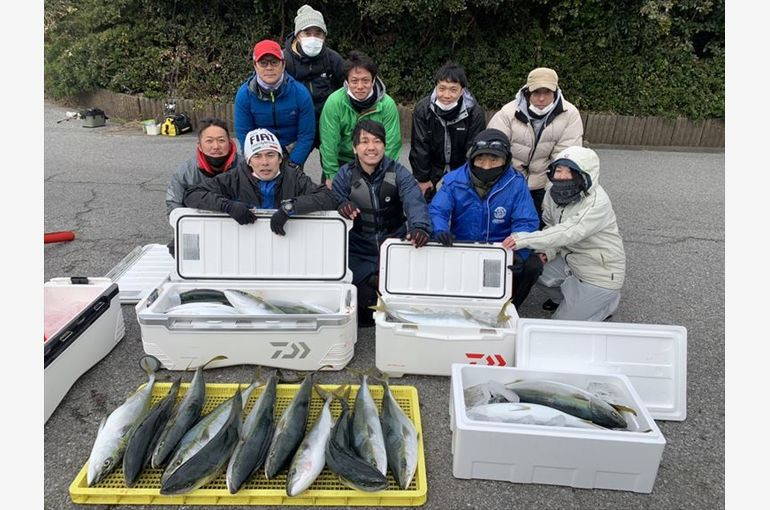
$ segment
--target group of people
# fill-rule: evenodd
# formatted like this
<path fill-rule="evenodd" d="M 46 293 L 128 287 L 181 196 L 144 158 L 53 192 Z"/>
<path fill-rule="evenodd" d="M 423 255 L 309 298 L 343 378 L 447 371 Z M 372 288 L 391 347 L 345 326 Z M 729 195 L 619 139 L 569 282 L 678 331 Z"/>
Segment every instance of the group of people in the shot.
<path fill-rule="evenodd" d="M 330 209 L 354 222 L 349 238 L 349 264 L 358 293 L 359 325 L 370 325 L 377 296 L 380 245 L 386 238 L 405 238 L 419 249 L 432 240 L 447 246 L 462 242 L 501 242 L 504 248 L 514 250 L 512 302 L 518 308 L 536 284 L 549 296 L 543 306 L 555 319 L 600 321 L 609 318 L 618 306 L 625 273 L 625 253 L 610 199 L 599 183 L 599 158 L 593 150 L 582 147 L 583 124 L 578 109 L 564 98 L 554 69 L 534 68 L 513 99 L 487 122 L 483 109 L 470 91 L 463 68 L 448 62 L 436 72 L 433 91 L 418 102 L 413 112 L 409 169 L 400 163 L 401 131 L 398 111 L 371 57 L 354 50 L 346 60 L 326 45 L 327 28 L 322 14 L 305 4 L 297 12 L 294 32 L 282 47 L 271 39 L 258 42 L 254 49 L 254 71 L 239 88 L 235 100 L 235 142 L 225 122 L 214 118 L 199 122 L 197 154 L 174 172 L 166 194 L 167 213 L 181 206 L 224 212 L 243 225 L 256 221 L 252 208 L 275 209 L 270 221 L 273 233 L 285 236 L 291 216 Z M 312 150 L 318 148 L 322 167 L 321 183 L 315 183 L 302 169 Z"/>

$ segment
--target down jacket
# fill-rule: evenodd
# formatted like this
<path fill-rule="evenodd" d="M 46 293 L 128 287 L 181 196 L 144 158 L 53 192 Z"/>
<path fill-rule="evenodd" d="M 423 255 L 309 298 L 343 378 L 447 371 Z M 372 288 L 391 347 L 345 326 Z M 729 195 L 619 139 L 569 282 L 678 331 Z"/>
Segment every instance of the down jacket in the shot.
<path fill-rule="evenodd" d="M 329 95 L 342 86 L 345 78 L 343 71 L 343 59 L 337 52 L 324 45 L 320 53 L 315 57 L 309 57 L 303 53 L 296 36 L 292 33 L 287 37 L 283 50 L 284 59 L 286 63 L 286 72 L 307 88 L 313 100 L 316 119 L 319 118 L 324 104 Z"/>
<path fill-rule="evenodd" d="M 552 199 L 550 193 L 546 192 L 543 202 L 543 220 L 546 226 L 542 231 L 528 233 L 518 232 L 514 234 L 517 248 L 529 248 L 545 253 L 550 261 L 560 254 L 575 276 L 584 282 L 608 289 L 620 289 L 624 283 L 626 262 L 622 238 L 619 233 L 615 214 L 609 196 L 599 184 L 599 158 L 593 150 L 581 147 L 571 147 L 558 154 L 554 159 L 567 159 L 576 163 L 582 171 L 588 174 L 592 181 L 587 193 L 578 201 L 561 208 Z"/>
<path fill-rule="evenodd" d="M 236 94 L 234 107 L 235 131 L 242 150 L 245 146 L 245 137 L 251 131 L 258 128 L 265 128 L 275 134 L 285 152 L 290 152 L 289 159 L 297 165 L 303 165 L 312 149 L 315 137 L 315 116 L 312 98 L 306 88 L 284 71 L 284 81 L 276 93 L 266 94 L 257 84 L 256 73 L 252 73 L 248 79 L 242 84 Z"/>
<path fill-rule="evenodd" d="M 563 98 L 561 90 L 557 88 L 556 105 L 546 118 L 544 126 L 538 140 L 527 112 L 528 104 L 524 93 L 527 89 L 525 85 L 517 93 L 513 101 L 508 103 L 490 119 L 487 128 L 496 128 L 506 134 L 511 142 L 512 163 L 515 169 L 523 173 L 527 178 L 529 189 L 544 189 L 548 181 L 546 174 L 549 165 L 554 155 L 571 146 L 582 146 L 583 128 L 581 116 L 576 107 Z"/>
<path fill-rule="evenodd" d="M 438 191 L 429 206 L 434 235 L 439 232 L 450 231 L 458 241 L 483 242 L 501 242 L 513 232 L 529 232 L 537 230 L 539 226 L 539 218 L 524 177 L 510 167 L 502 174 L 483 200 L 476 191 L 470 173 L 469 162 L 462 166 L 446 174 Z M 518 253 L 524 261 L 528 258 L 530 250 L 523 250 Z"/>

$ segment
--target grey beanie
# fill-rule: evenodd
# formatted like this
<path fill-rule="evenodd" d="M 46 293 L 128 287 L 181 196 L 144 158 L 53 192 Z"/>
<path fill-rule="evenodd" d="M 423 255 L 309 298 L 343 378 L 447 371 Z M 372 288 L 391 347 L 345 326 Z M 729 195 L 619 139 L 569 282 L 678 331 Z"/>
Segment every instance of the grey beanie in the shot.
<path fill-rule="evenodd" d="M 328 34 L 323 15 L 318 11 L 306 4 L 300 7 L 295 18 L 295 36 L 301 31 L 309 27 L 315 26 L 320 28 L 326 34 Z"/>

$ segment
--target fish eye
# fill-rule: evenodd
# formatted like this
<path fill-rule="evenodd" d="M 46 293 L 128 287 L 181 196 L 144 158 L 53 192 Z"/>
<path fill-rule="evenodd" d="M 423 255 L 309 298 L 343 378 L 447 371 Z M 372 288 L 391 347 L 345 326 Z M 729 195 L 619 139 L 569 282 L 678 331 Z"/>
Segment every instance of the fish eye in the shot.
<path fill-rule="evenodd" d="M 175 462 L 175 466 L 178 466 L 182 464 L 182 460 L 180 459 L 179 459 Z"/>
<path fill-rule="evenodd" d="M 106 459 L 103 464 L 103 466 L 105 469 L 109 468 L 112 464 L 112 459 L 110 458 L 111 459 Z"/>

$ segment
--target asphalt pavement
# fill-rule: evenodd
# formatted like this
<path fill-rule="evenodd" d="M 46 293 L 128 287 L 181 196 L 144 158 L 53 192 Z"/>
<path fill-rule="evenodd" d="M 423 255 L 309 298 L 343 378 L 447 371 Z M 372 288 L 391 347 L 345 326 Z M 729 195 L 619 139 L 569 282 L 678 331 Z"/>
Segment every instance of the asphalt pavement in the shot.
<path fill-rule="evenodd" d="M 657 422 L 667 441 L 652 494 L 619 491 L 578 489 L 557 486 L 453 478 L 448 406 L 450 379 L 446 377 L 407 375 L 395 383 L 415 386 L 419 391 L 429 494 L 423 509 L 571 508 L 670 509 L 723 507 L 725 490 L 724 340 L 725 250 L 724 153 L 597 148 L 602 170 L 600 181 L 612 199 L 627 254 L 627 274 L 620 305 L 612 322 L 681 325 L 688 329 L 687 418 L 684 422 Z M 44 110 L 44 231 L 73 230 L 77 236 L 73 242 L 44 245 L 44 280 L 62 276 L 103 276 L 136 246 L 171 241 L 173 231 L 165 215 L 164 195 L 170 176 L 179 163 L 194 154 L 195 136 L 144 136 L 138 123 L 118 124 L 110 120 L 104 128 L 83 128 L 78 120 L 56 123 L 65 117 L 66 107 L 46 102 Z M 126 335 L 108 356 L 79 378 L 44 427 L 45 509 L 82 508 L 71 501 L 68 488 L 87 460 L 100 421 L 146 379 L 136 365 L 143 353 L 140 331 L 133 306 L 123 305 Z M 351 367 L 362 371 L 375 367 L 375 328 L 360 328 Z M 207 383 L 248 382 L 253 374 L 253 365 L 206 370 Z M 539 306 L 546 298 L 535 289 L 519 311 L 521 317 L 548 318 Z M 351 381 L 346 372 L 324 372 L 320 382 L 333 384 Z M 320 176 L 317 151 L 312 153 L 305 170 L 316 181 Z M 178 374 L 161 369 L 158 380 L 165 381 Z M 407 163 L 408 143 L 402 148 L 401 161 Z M 140 506 L 110 505 L 110 508 L 144 508 Z M 180 508 L 154 505 L 146 508 Z"/>

